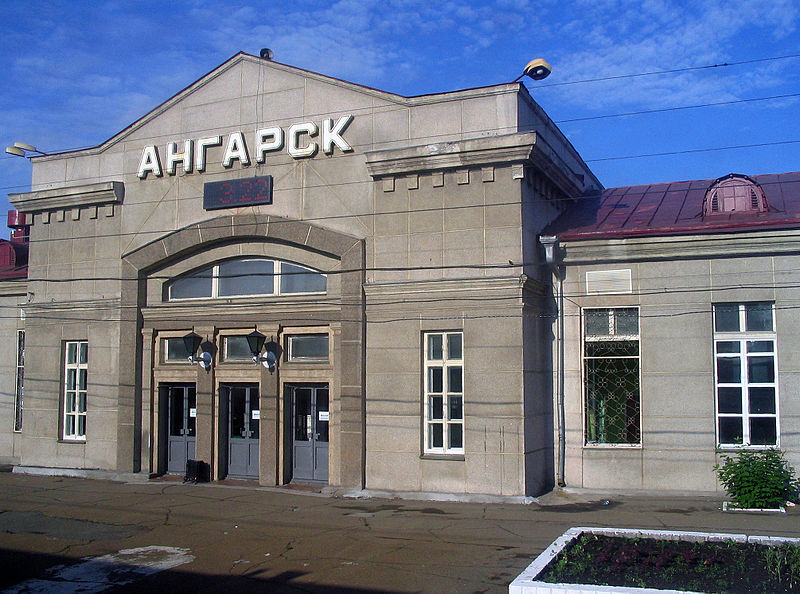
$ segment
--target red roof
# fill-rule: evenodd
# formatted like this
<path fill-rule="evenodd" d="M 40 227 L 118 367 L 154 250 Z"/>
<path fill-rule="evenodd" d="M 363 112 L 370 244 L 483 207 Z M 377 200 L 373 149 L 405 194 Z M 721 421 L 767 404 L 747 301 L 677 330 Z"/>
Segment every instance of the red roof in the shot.
<path fill-rule="evenodd" d="M 578 197 L 566 211 L 543 231 L 541 235 L 554 235 L 564 240 L 605 239 L 653 235 L 700 234 L 800 227 L 800 172 L 750 176 L 764 191 L 768 207 L 765 212 L 741 212 L 719 213 L 703 217 L 703 203 L 707 190 L 716 180 L 700 180 L 604 189 L 601 194 Z"/>

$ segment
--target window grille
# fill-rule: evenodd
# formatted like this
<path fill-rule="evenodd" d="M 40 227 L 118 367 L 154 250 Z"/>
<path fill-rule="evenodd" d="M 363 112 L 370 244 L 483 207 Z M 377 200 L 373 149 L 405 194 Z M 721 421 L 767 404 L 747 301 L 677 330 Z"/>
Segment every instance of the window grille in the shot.
<path fill-rule="evenodd" d="M 584 332 L 585 441 L 587 445 L 617 444 L 622 445 L 636 445 L 641 443 L 640 414 L 640 363 L 639 340 L 639 308 L 591 308 L 583 311 Z"/>
<path fill-rule="evenodd" d="M 25 330 L 18 330 L 17 335 L 17 354 L 16 377 L 15 402 L 15 412 L 14 431 L 18 432 L 22 431 L 23 413 L 24 377 L 24 361 L 25 339 Z"/>

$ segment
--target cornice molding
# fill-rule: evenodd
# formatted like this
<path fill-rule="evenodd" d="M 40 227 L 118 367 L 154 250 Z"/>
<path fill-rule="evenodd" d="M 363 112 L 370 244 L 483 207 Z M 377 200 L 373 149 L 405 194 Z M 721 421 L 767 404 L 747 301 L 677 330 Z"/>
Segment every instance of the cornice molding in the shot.
<path fill-rule="evenodd" d="M 9 201 L 19 212 L 38 212 L 86 206 L 121 203 L 124 196 L 124 183 L 119 181 L 111 181 L 75 186 L 70 186 L 24 193 L 9 194 Z"/>

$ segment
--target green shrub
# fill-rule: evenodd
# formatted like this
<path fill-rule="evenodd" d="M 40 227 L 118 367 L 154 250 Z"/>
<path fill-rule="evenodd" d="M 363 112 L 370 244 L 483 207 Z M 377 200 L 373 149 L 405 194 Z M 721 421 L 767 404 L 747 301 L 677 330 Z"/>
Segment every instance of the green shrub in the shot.
<path fill-rule="evenodd" d="M 788 500 L 796 499 L 800 490 L 800 484 L 794 475 L 794 470 L 788 463 L 780 450 L 771 449 L 760 451 L 741 451 L 735 458 L 725 455 L 721 456 L 724 463 L 715 465 L 714 469 L 720 482 L 737 507 L 744 508 L 777 508 Z"/>

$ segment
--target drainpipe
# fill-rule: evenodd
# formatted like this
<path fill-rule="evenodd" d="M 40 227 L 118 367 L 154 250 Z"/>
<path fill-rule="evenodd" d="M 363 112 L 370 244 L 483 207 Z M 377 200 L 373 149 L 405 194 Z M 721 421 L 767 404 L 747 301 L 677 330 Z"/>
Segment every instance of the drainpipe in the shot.
<path fill-rule="evenodd" d="M 545 249 L 545 261 L 557 281 L 556 290 L 556 299 L 558 315 L 557 332 L 557 421 L 558 447 L 557 485 L 561 487 L 565 486 L 565 407 L 564 402 L 565 398 L 564 352 L 564 314 L 563 273 L 556 260 L 556 251 L 558 247 L 558 236 L 540 236 L 539 241 Z"/>

